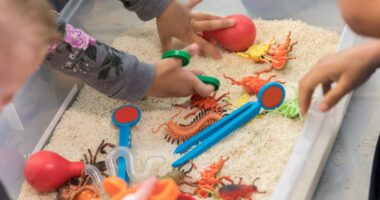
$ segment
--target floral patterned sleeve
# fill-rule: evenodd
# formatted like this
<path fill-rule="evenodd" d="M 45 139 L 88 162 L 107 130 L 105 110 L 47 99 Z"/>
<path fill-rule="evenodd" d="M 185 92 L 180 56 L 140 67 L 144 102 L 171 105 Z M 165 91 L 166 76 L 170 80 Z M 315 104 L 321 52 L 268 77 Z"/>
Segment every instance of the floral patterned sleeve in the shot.
<path fill-rule="evenodd" d="M 74 28 L 72 25 L 59 21 L 59 29 L 65 34 L 62 42 L 51 47 L 50 52 L 46 58 L 45 64 L 66 74 L 81 80 L 92 87 L 112 98 L 127 100 L 131 102 L 135 102 L 142 99 L 149 87 L 155 75 L 155 70 L 154 66 L 139 61 L 136 57 L 125 52 L 121 52 L 98 41 L 81 30 Z"/>

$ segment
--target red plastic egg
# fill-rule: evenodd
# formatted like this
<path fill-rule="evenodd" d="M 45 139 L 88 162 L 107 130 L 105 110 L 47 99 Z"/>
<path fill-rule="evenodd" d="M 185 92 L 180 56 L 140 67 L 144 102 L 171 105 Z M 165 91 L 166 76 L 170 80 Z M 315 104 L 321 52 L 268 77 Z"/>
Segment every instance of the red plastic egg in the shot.
<path fill-rule="evenodd" d="M 203 37 L 208 40 L 210 39 L 214 39 L 224 48 L 231 51 L 235 52 L 239 51 L 243 51 L 247 49 L 254 43 L 256 36 L 256 28 L 254 24 L 251 19 L 246 16 L 238 14 L 227 16 L 227 18 L 235 19 L 235 25 L 229 28 L 222 29 L 214 31 L 207 31 L 203 32 Z"/>
<path fill-rule="evenodd" d="M 64 184 L 69 180 L 74 177 L 79 177 L 84 169 L 84 163 L 80 162 L 71 162 L 67 160 L 58 154 L 50 151 L 41 151 L 32 155 L 27 161 L 25 165 L 24 172 L 25 177 L 27 182 L 35 189 L 40 192 L 47 192 L 55 190 Z"/>

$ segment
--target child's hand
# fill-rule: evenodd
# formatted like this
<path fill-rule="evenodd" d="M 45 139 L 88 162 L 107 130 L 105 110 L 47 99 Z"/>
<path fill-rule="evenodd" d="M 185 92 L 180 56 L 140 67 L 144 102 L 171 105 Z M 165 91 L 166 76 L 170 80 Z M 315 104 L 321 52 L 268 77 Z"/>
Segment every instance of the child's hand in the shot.
<path fill-rule="evenodd" d="M 162 59 L 163 60 L 156 64 L 156 74 L 151 86 L 148 90 L 147 95 L 157 97 L 180 97 L 189 96 L 196 93 L 204 97 L 208 96 L 214 89 L 214 87 L 210 85 L 207 85 L 200 81 L 194 74 L 200 74 L 203 72 L 197 71 L 191 71 L 181 68 L 182 60 L 175 58 Z M 189 52 L 193 56 L 199 54 L 199 47 L 197 44 L 193 44 L 183 49 Z"/>
<path fill-rule="evenodd" d="M 200 47 L 202 51 L 214 58 L 221 58 L 221 55 L 217 48 L 199 36 L 197 32 L 207 31 L 211 30 L 215 30 L 232 26 L 236 22 L 232 19 L 226 19 L 222 17 L 201 13 L 190 13 L 190 10 L 199 3 L 202 1 L 200 0 L 190 0 L 186 5 L 182 5 L 175 0 L 173 0 L 163 13 L 157 17 L 157 24 L 158 32 L 162 46 L 164 51 L 172 49 L 172 39 L 173 37 L 183 41 L 189 44 L 193 43 L 197 43 Z"/>
<path fill-rule="evenodd" d="M 154 190 L 158 180 L 154 177 L 151 177 L 140 185 L 139 188 L 136 193 L 131 194 L 124 197 L 122 200 L 148 200 Z"/>
<path fill-rule="evenodd" d="M 306 113 L 310 105 L 313 92 L 318 84 L 322 84 L 324 95 L 325 95 L 319 106 L 320 111 L 324 112 L 328 110 L 333 106 L 347 93 L 363 83 L 367 80 L 380 64 L 380 41 L 369 43 L 327 56 L 319 61 L 315 67 L 299 82 L 299 104 L 302 114 Z M 336 87 L 332 88 L 331 87 L 332 82 L 337 82 Z"/>

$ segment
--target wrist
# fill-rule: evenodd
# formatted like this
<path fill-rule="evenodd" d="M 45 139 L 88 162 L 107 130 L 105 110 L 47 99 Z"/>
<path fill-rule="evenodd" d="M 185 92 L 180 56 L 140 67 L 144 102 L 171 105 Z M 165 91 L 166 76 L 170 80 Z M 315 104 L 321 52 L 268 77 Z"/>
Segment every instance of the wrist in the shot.
<path fill-rule="evenodd" d="M 170 6 L 172 6 L 173 3 L 177 3 L 176 0 L 166 0 L 166 5 L 160 12 L 156 17 L 157 20 L 168 10 Z"/>

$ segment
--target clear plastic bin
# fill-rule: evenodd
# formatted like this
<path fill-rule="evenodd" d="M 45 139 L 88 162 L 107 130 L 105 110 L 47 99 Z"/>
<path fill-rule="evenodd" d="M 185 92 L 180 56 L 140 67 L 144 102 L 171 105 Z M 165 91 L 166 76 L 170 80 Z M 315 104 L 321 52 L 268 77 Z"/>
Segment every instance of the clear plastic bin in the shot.
<path fill-rule="evenodd" d="M 34 75 L 16 96 L 14 104 L 7 108 L 7 112 L 0 115 L 0 177 L 13 198 L 17 198 L 23 179 L 23 164 L 27 155 L 42 148 L 49 139 L 52 131 L 63 113 L 74 99 L 80 85 L 75 81 L 47 68 L 43 68 Z M 271 199 L 306 199 L 311 198 L 339 129 L 350 98 L 350 94 L 327 114 L 318 113 L 313 106 L 310 116 L 306 120 L 305 126 L 273 195 Z M 239 13 L 247 15 L 253 18 L 258 17 L 265 19 L 280 19 L 289 18 L 301 20 L 309 24 L 329 29 L 341 33 L 341 39 L 338 51 L 360 42 L 360 38 L 347 29 L 344 29 L 344 24 L 341 18 L 335 1 L 327 0 L 226 0 L 219 1 L 213 0 L 205 0 L 194 10 L 205 11 L 225 15 Z M 75 26 L 83 29 L 98 39 L 109 44 L 130 25 L 143 22 L 138 20 L 135 14 L 128 11 L 116 0 L 71 0 L 61 12 L 64 18 Z"/>

